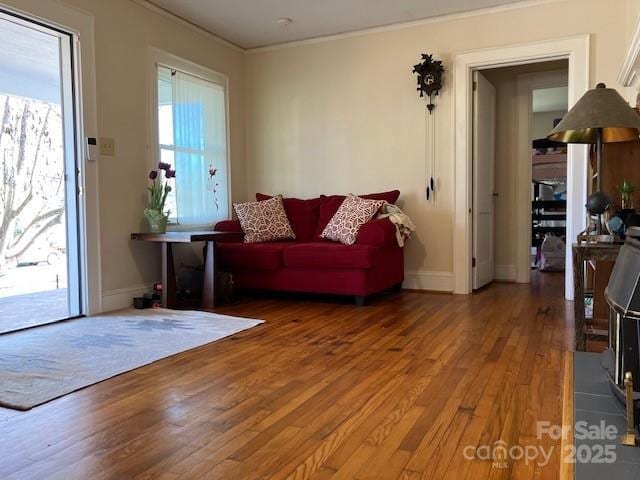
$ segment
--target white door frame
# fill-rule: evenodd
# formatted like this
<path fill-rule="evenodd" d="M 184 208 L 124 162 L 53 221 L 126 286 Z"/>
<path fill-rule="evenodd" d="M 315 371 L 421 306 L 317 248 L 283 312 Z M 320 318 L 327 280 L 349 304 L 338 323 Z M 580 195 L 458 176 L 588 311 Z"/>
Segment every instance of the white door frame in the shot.
<path fill-rule="evenodd" d="M 455 120 L 455 159 L 453 255 L 454 293 L 467 294 L 472 292 L 472 201 L 472 72 L 476 70 L 565 59 L 569 61 L 568 87 L 570 108 L 589 87 L 589 34 L 579 36 L 525 44 L 472 51 L 456 54 L 454 72 Z M 587 192 L 587 147 L 582 145 L 568 145 L 567 239 L 575 238 L 584 227 L 585 222 L 584 203 Z M 573 299 L 572 275 L 565 275 L 565 298 Z M 569 253 L 566 258 L 567 273 L 572 271 L 572 259 Z"/>
<path fill-rule="evenodd" d="M 82 192 L 79 199 L 80 238 L 82 306 L 82 314 L 91 315 L 102 312 L 102 289 L 101 274 L 98 163 L 97 158 L 88 159 L 86 141 L 86 137 L 97 137 L 97 117 L 94 49 L 94 20 L 92 16 L 79 9 L 65 5 L 55 0 L 1 0 L 0 5 L 3 9 L 65 31 L 73 36 L 72 47 L 76 112 L 76 129 L 77 143 L 76 148 L 77 162 L 80 172 L 78 176 L 78 185 Z"/>
<path fill-rule="evenodd" d="M 531 238 L 532 234 L 531 221 L 531 185 L 533 173 L 531 154 L 532 132 L 532 110 L 533 90 L 541 89 L 568 86 L 568 75 L 566 70 L 558 70 L 544 72 L 518 75 L 517 80 L 518 142 L 516 204 L 516 283 L 529 283 L 531 268 Z M 571 242 L 567 242 L 567 248 L 571 249 Z"/>

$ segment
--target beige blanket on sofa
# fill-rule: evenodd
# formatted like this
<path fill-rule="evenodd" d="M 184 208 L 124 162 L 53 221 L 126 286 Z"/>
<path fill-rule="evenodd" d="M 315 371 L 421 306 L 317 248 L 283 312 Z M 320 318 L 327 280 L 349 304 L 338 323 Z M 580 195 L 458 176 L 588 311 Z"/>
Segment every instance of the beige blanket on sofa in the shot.
<path fill-rule="evenodd" d="M 404 213 L 400 208 L 393 204 L 385 202 L 376 218 L 387 218 L 396 226 L 396 236 L 399 246 L 403 247 L 406 240 L 410 238 L 412 234 L 416 229 L 415 225 L 412 221 L 409 216 Z"/>

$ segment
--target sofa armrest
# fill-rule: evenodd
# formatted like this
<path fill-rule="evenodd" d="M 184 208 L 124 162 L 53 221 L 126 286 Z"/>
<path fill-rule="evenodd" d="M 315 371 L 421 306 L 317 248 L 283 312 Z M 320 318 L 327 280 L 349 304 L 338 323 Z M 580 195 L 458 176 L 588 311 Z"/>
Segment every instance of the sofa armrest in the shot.
<path fill-rule="evenodd" d="M 384 247 L 389 246 L 398 246 L 396 235 L 396 226 L 387 218 L 383 218 L 381 219 L 375 219 L 368 222 L 361 226 L 357 236 L 356 243 L 358 244 Z"/>
<path fill-rule="evenodd" d="M 235 220 L 222 220 L 215 224 L 214 229 L 216 231 L 225 232 L 242 233 L 242 229 L 239 221 Z"/>
<path fill-rule="evenodd" d="M 230 236 L 230 238 L 223 238 L 218 241 L 228 243 L 232 243 L 243 242 L 244 240 L 243 230 L 242 229 L 239 221 L 235 220 L 224 220 L 217 223 L 214 227 L 214 231 L 222 232 L 235 233 L 240 234 L 236 236 Z"/>

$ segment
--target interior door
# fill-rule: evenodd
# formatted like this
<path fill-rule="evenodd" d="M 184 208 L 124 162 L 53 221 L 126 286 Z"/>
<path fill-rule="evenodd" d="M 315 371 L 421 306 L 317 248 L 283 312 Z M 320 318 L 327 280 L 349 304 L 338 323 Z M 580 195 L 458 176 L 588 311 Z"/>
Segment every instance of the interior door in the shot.
<path fill-rule="evenodd" d="M 474 74 L 473 110 L 473 283 L 473 288 L 478 289 L 494 280 L 494 198 L 495 148 L 496 94 L 495 87 L 477 70 Z"/>

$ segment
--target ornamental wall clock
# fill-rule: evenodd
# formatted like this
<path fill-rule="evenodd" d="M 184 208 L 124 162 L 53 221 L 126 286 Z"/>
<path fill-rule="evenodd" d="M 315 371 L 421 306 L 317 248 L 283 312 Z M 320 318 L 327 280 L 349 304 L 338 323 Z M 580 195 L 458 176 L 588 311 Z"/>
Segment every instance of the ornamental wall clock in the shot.
<path fill-rule="evenodd" d="M 412 72 L 417 75 L 417 91 L 419 91 L 421 98 L 427 96 L 428 100 L 426 107 L 428 115 L 425 115 L 425 179 L 426 187 L 425 192 L 427 200 L 433 200 L 435 203 L 436 179 L 436 142 L 435 144 L 436 136 L 435 110 L 434 97 L 438 95 L 443 83 L 443 78 L 444 68 L 441 60 L 434 60 L 432 54 L 421 54 L 422 62 L 414 66 Z M 432 138 L 429 143 L 429 136 Z"/>
<path fill-rule="evenodd" d="M 434 60 L 432 54 L 421 54 L 422 62 L 418 64 L 414 65 L 412 73 L 417 74 L 417 89 L 420 93 L 420 97 L 429 96 L 429 104 L 427 104 L 427 110 L 431 113 L 435 107 L 433 103 L 433 97 L 438 95 L 439 91 L 442 87 L 442 79 L 444 71 L 441 60 Z"/>

